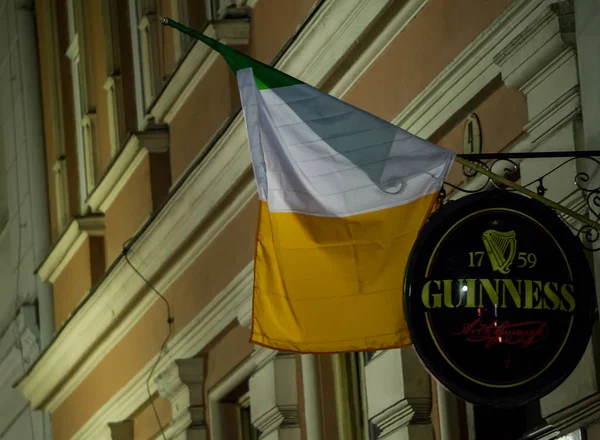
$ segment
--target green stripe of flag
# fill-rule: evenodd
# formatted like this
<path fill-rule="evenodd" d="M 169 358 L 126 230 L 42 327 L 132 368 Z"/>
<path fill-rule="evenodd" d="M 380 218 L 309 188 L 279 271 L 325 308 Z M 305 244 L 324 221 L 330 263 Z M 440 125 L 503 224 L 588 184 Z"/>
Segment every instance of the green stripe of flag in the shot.
<path fill-rule="evenodd" d="M 195 31 L 167 17 L 163 17 L 161 21 L 163 25 L 169 26 L 191 37 L 201 41 L 222 55 L 234 73 L 245 68 L 252 68 L 258 89 L 269 89 L 294 85 L 303 84 L 301 81 L 274 68 L 248 56 L 197 31 Z"/>

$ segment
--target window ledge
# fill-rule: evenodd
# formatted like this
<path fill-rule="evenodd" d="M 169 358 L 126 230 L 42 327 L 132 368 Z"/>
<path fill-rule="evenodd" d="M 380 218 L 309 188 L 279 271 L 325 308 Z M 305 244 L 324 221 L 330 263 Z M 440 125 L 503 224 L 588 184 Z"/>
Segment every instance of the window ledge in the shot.
<path fill-rule="evenodd" d="M 38 269 L 37 273 L 42 282 L 54 283 L 63 270 L 73 257 L 84 242 L 87 237 L 94 236 L 104 236 L 104 214 L 93 214 L 88 216 L 75 217 L 65 231 L 61 236 L 50 253 Z"/>
<path fill-rule="evenodd" d="M 146 156 L 151 153 L 162 153 L 168 151 L 169 141 L 169 133 L 165 130 L 150 130 L 143 132 L 131 135 L 124 146 L 114 159 L 99 183 L 86 201 L 87 206 L 94 212 L 100 211 L 105 212 L 129 180 L 131 176 Z"/>

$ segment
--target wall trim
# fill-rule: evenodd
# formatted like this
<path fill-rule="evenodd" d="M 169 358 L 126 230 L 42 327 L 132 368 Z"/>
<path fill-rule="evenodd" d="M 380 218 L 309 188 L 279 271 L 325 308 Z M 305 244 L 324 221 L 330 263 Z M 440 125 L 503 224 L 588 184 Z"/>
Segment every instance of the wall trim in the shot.
<path fill-rule="evenodd" d="M 365 42 L 369 44 L 351 66 L 343 72 L 340 72 L 340 77 L 336 82 L 329 92 L 332 96 L 343 96 L 351 90 L 351 89 L 390 45 L 395 39 L 421 10 L 428 4 L 430 0 L 407 0 L 400 10 L 398 10 L 389 22 L 373 40 Z"/>
<path fill-rule="evenodd" d="M 256 188 L 252 175 L 243 116 L 240 114 L 204 160 L 193 172 L 149 225 L 142 236 L 130 249 L 129 258 L 139 271 L 149 277 L 161 270 L 164 274 L 155 282 L 156 288 L 164 291 L 194 260 L 255 194 Z M 105 276 L 101 284 L 92 289 L 37 362 L 17 384 L 17 388 L 31 401 L 34 408 L 42 408 L 51 412 L 59 406 L 114 346 L 136 323 L 157 299 L 127 263 L 120 259 Z M 332 54 L 319 56 L 322 62 L 313 66 L 323 78 L 335 66 L 353 44 L 357 35 L 368 28 L 370 22 L 363 20 L 370 9 L 370 16 L 376 16 L 387 3 L 380 0 L 338 0 L 326 3 L 327 7 L 319 12 L 290 49 L 301 60 L 311 59 L 324 51 L 335 50 Z M 278 66 L 297 77 L 319 79 L 304 63 L 288 57 Z M 165 268 L 165 263 L 180 251 L 183 245 L 189 244 L 191 235 L 197 232 L 198 226 L 220 209 L 218 219 L 202 231 L 201 235 L 178 259 L 172 266 Z M 236 200 L 224 207 L 220 207 L 224 198 L 231 195 L 231 189 L 240 184 L 242 189 L 235 193 Z M 347 32 L 341 32 L 340 28 L 347 28 Z"/>
<path fill-rule="evenodd" d="M 217 54 L 206 45 L 199 42 L 195 42 L 187 55 L 183 60 L 149 111 L 149 113 L 154 119 L 156 123 L 170 122 L 173 116 L 181 107 L 186 102 L 198 83 L 218 57 L 210 57 L 211 54 Z M 208 25 L 203 33 L 212 38 L 216 38 L 216 30 L 212 25 Z"/>
<path fill-rule="evenodd" d="M 169 133 L 165 130 L 150 130 L 131 135 L 125 145 L 116 157 L 105 174 L 102 179 L 88 198 L 86 202 L 87 206 L 94 212 L 100 211 L 105 212 L 127 184 L 133 174 L 148 154 L 154 152 L 167 152 L 169 145 Z"/>
<path fill-rule="evenodd" d="M 414 99 L 392 122 L 412 133 L 426 139 L 442 126 L 450 115 L 454 114 L 497 76 L 501 74 L 501 69 L 494 61 L 494 57 L 518 35 L 548 9 L 548 0 L 516 0 L 492 23 L 478 36 Z"/>
<path fill-rule="evenodd" d="M 67 229 L 61 236 L 50 253 L 38 269 L 37 273 L 42 282 L 54 283 L 66 266 L 77 252 L 88 237 L 93 236 L 104 236 L 104 216 L 101 214 L 93 214 L 86 216 L 78 216 L 73 219 Z"/>

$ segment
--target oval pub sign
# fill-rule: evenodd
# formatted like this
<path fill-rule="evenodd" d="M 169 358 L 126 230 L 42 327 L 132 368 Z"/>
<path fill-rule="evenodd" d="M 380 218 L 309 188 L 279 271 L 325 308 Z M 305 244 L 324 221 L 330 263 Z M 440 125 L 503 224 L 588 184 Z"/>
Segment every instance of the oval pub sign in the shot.
<path fill-rule="evenodd" d="M 581 359 L 590 338 L 596 305 L 592 273 L 580 243 L 554 212 L 539 202 L 522 196 L 498 191 L 472 195 L 448 204 L 433 214 L 420 233 L 411 253 L 405 279 L 405 310 L 413 344 L 424 365 L 441 384 L 456 395 L 472 403 L 500 407 L 519 406 L 547 394 L 565 380 Z"/>

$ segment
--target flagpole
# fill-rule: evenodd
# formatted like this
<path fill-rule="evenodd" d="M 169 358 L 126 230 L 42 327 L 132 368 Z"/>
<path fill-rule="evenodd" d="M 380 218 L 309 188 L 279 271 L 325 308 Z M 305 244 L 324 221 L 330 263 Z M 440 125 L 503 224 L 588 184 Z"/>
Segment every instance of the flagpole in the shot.
<path fill-rule="evenodd" d="M 569 216 L 599 231 L 600 231 L 600 224 L 595 222 L 589 218 L 582 215 L 553 201 L 542 196 L 504 177 L 499 175 L 476 163 L 470 161 L 458 155 L 455 160 L 457 163 L 470 168 L 490 178 L 495 181 L 503 184 L 548 206 Z"/>

